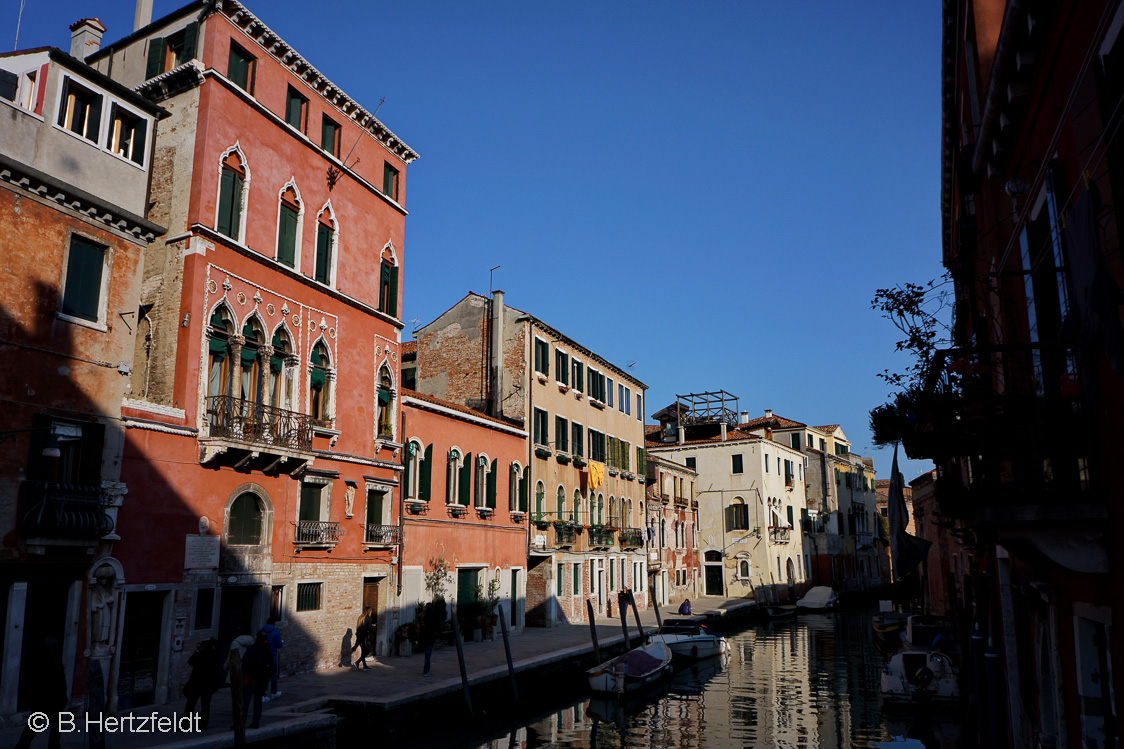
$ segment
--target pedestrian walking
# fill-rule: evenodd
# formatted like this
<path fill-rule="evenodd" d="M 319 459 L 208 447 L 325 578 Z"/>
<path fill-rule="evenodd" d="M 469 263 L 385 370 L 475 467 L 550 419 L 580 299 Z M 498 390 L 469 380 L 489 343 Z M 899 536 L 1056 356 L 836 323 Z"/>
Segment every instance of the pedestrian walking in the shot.
<path fill-rule="evenodd" d="M 30 683 L 27 698 L 29 708 L 35 713 L 41 713 L 48 716 L 48 749 L 59 749 L 61 745 L 58 715 L 67 707 L 67 693 L 65 668 L 62 662 L 61 645 L 55 637 L 48 637 L 43 640 L 42 648 L 33 668 L 29 670 Z M 16 745 L 17 749 L 29 749 L 34 738 L 40 734 L 32 728 L 33 721 L 29 719 L 22 732 Z"/>
<path fill-rule="evenodd" d="M 199 644 L 188 660 L 191 671 L 188 680 L 183 689 L 183 694 L 187 699 L 184 715 L 193 715 L 197 704 L 201 705 L 200 729 L 206 729 L 209 723 L 211 698 L 223 681 L 219 642 L 213 638 L 208 638 Z"/>
<path fill-rule="evenodd" d="M 360 662 L 365 670 L 369 670 L 366 660 L 370 651 L 370 646 L 371 612 L 369 607 L 365 609 L 365 614 L 358 619 L 356 631 L 356 640 L 351 652 L 353 653 L 357 649 L 361 650 L 359 658 L 354 665 L 355 669 L 359 671 Z"/>
<path fill-rule="evenodd" d="M 270 689 L 265 701 L 279 698 L 282 694 L 278 689 L 279 665 L 279 651 L 284 645 L 280 630 L 276 626 L 277 618 L 271 616 L 262 630 L 266 633 L 272 657 L 272 667 Z"/>
<path fill-rule="evenodd" d="M 227 657 L 223 662 L 222 668 L 223 672 L 223 682 L 227 682 L 227 674 L 229 670 L 229 659 L 230 653 L 235 653 L 238 660 L 241 661 L 245 654 L 248 648 L 254 644 L 255 638 L 249 634 L 247 629 L 243 627 L 231 643 Z"/>
<path fill-rule="evenodd" d="M 424 651 L 423 678 L 431 675 L 430 671 L 432 654 L 438 633 L 443 623 L 439 619 L 435 608 L 432 603 L 427 603 L 424 609 L 421 627 L 420 638 Z"/>
<path fill-rule="evenodd" d="M 243 700 L 242 719 L 244 723 L 252 699 L 253 703 L 253 721 L 249 728 L 255 729 L 259 728 L 264 694 L 269 685 L 272 666 L 272 659 L 267 634 L 263 631 L 259 631 L 253 644 L 247 648 L 242 660 L 243 678 Z"/>

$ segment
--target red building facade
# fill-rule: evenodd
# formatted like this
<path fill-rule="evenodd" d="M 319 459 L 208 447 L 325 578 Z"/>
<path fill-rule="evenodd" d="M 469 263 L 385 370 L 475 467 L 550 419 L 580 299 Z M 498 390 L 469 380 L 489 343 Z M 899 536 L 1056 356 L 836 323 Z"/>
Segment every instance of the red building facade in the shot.
<path fill-rule="evenodd" d="M 90 64 L 163 105 L 172 115 L 156 140 L 150 214 L 171 227 L 165 241 L 153 245 L 144 269 L 131 397 L 125 401 L 123 473 L 142 501 L 120 518 L 117 653 L 110 682 L 110 705 L 136 706 L 178 695 L 195 642 L 214 636 L 223 644 L 276 618 L 286 641 L 279 667 L 284 674 L 338 665 L 341 645 L 366 605 L 377 613 L 377 652 L 386 652 L 397 619 L 398 509 L 402 451 L 398 396 L 401 280 L 406 166 L 417 155 L 237 1 L 186 6 L 90 56 Z"/>

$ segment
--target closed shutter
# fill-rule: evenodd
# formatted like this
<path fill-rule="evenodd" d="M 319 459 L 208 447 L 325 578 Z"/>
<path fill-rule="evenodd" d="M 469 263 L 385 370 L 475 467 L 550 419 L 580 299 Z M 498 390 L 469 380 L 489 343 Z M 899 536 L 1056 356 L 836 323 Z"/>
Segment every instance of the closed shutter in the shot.
<path fill-rule="evenodd" d="M 485 505 L 490 508 L 495 509 L 496 505 L 496 493 L 497 473 L 498 463 L 497 459 L 493 459 L 491 463 L 490 470 L 487 477 L 486 486 L 486 494 Z"/>
<path fill-rule="evenodd" d="M 184 28 L 184 37 L 183 50 L 181 54 L 177 59 L 177 64 L 182 64 L 196 57 L 199 23 L 193 21 Z"/>
<path fill-rule="evenodd" d="M 286 205 L 282 205 L 280 209 L 277 255 L 278 261 L 290 267 L 294 267 L 295 259 L 295 250 L 298 216 L 298 212 Z"/>
<path fill-rule="evenodd" d="M 473 464 L 473 457 L 472 453 L 468 453 L 465 457 L 461 468 L 459 472 L 459 487 L 458 498 L 459 504 L 466 506 L 470 505 Z"/>
<path fill-rule="evenodd" d="M 149 41 L 148 55 L 146 67 L 146 80 L 158 76 L 164 72 L 164 67 L 167 50 L 167 41 L 163 38 L 157 38 Z"/>
<path fill-rule="evenodd" d="M 432 461 L 433 446 L 431 442 L 425 449 L 424 457 L 420 469 L 420 474 L 419 499 L 428 502 L 430 499 L 430 492 Z"/>
<path fill-rule="evenodd" d="M 218 212 L 216 230 L 231 238 L 236 239 L 240 225 L 241 197 L 243 182 L 242 176 L 228 168 L 224 168 L 221 173 Z"/>
<path fill-rule="evenodd" d="M 331 230 L 322 224 L 318 224 L 317 229 L 317 245 L 315 269 L 315 280 L 325 284 L 329 283 L 330 253 Z"/>
<path fill-rule="evenodd" d="M 67 268 L 67 277 L 63 300 L 63 313 L 95 322 L 99 319 L 100 298 L 105 248 L 74 234 L 71 239 Z"/>
<path fill-rule="evenodd" d="M 519 511 L 523 512 L 527 511 L 528 504 L 530 476 L 530 467 L 524 469 L 522 478 L 519 484 Z"/>

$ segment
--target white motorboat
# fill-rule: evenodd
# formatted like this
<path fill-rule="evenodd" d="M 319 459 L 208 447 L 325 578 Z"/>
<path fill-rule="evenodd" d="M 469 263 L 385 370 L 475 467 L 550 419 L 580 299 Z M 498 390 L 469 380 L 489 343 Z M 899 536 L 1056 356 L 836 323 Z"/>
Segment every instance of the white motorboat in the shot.
<path fill-rule="evenodd" d="M 954 703 L 960 699 L 957 671 L 949 655 L 932 649 L 901 650 L 893 655 L 884 667 L 881 676 L 881 693 L 884 700 L 889 702 L 908 703 L 922 701 L 933 703 Z"/>
<path fill-rule="evenodd" d="M 796 602 L 796 606 L 800 610 L 822 611 L 831 610 L 837 605 L 838 597 L 835 591 L 831 588 L 827 586 L 816 586 L 807 591 L 805 595 Z"/>
<path fill-rule="evenodd" d="M 728 641 L 709 630 L 703 623 L 690 619 L 668 619 L 651 639 L 666 644 L 675 656 L 696 659 L 705 658 L 726 653 L 728 649 Z"/>
<path fill-rule="evenodd" d="M 636 648 L 588 670 L 587 676 L 591 690 L 597 693 L 622 695 L 639 691 L 671 673 L 672 650 L 662 642 L 654 641 L 640 647 Z"/>

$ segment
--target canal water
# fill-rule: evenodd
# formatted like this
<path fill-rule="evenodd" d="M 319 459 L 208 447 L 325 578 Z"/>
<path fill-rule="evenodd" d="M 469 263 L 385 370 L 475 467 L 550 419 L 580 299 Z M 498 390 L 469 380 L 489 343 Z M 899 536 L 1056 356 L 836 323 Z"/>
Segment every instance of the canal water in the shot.
<path fill-rule="evenodd" d="M 884 710 L 879 693 L 880 675 L 884 659 L 875 647 L 871 633 L 869 612 L 846 612 L 828 615 L 805 615 L 786 622 L 761 624 L 725 634 L 732 647 L 728 659 L 712 659 L 678 670 L 670 686 L 624 707 L 612 700 L 591 699 L 588 694 L 558 695 L 556 704 L 546 704 L 536 718 L 485 737 L 461 736 L 439 742 L 446 746 L 530 749 L 538 747 L 748 747 L 764 749 L 795 747 L 836 749 L 889 746 L 921 748 L 959 746 L 957 726 L 936 723 L 899 710 L 897 714 Z"/>

